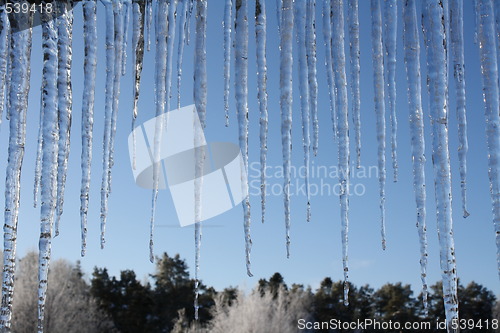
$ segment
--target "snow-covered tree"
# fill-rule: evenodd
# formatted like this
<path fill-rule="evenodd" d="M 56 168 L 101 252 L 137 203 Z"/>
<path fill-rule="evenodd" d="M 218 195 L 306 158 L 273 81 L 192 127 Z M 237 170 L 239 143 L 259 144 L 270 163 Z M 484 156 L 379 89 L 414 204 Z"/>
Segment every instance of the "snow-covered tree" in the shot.
<path fill-rule="evenodd" d="M 75 332 L 108 332 L 113 331 L 112 324 L 104 315 L 99 312 L 95 302 L 89 293 L 89 286 L 83 278 L 83 274 L 79 266 L 62 259 L 53 262 L 50 268 L 49 276 L 53 283 L 49 284 L 45 309 L 44 327 L 47 332 Z M 29 252 L 20 260 L 15 284 L 16 292 L 13 303 L 12 331 L 21 333 L 35 332 L 37 328 L 37 299 L 38 277 L 38 254 L 34 252 Z"/>

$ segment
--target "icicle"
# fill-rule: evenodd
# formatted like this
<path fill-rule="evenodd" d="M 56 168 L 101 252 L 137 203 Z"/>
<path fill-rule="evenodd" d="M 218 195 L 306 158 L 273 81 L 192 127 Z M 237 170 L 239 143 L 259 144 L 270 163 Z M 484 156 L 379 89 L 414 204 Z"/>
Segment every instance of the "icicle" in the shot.
<path fill-rule="evenodd" d="M 499 1 L 493 1 L 495 17 L 496 36 L 497 50 L 497 63 L 500 63 L 500 33 L 499 35 L 500 29 L 500 5 Z M 478 0 L 475 7 L 476 11 L 476 44 L 477 42 L 477 37 L 479 26 L 479 22 L 480 18 L 478 17 L 480 12 L 480 6 Z"/>
<path fill-rule="evenodd" d="M 387 87 L 391 126 L 391 151 L 393 171 L 393 181 L 397 183 L 398 177 L 397 148 L 397 124 L 396 101 L 396 81 L 395 83 L 396 71 L 397 25 L 397 0 L 385 0 L 384 16 L 385 26 L 385 45 L 387 65 Z"/>
<path fill-rule="evenodd" d="M 353 123 L 355 131 L 356 153 L 356 167 L 361 168 L 361 130 L 360 107 L 360 56 L 359 25 L 358 4 L 358 0 L 348 0 L 348 21 L 349 29 L 350 51 L 350 73 L 351 81 L 352 103 L 353 104 L 352 111 Z"/>
<path fill-rule="evenodd" d="M 5 108 L 7 111 L 5 115 L 6 120 L 10 120 L 10 113 L 8 112 L 10 109 L 10 99 L 8 96 L 8 94 L 10 90 L 11 82 L 12 64 L 11 57 L 7 55 L 7 65 L 5 89 L 5 95 L 6 93 L 5 101 L 2 101 L 2 103 L 5 103 Z M 9 51 L 11 47 L 11 41 L 10 37 L 8 38 L 9 42 Z"/>
<path fill-rule="evenodd" d="M 123 11 L 124 15 L 123 22 L 124 27 L 123 28 L 124 30 L 123 35 L 122 56 L 122 65 L 121 72 L 123 77 L 126 73 L 126 64 L 127 56 L 128 34 L 128 29 L 130 18 L 130 12 L 131 0 L 123 0 L 123 4 L 124 8 Z"/>
<path fill-rule="evenodd" d="M 382 247 L 385 251 L 386 246 L 385 229 L 385 184 L 386 180 L 385 153 L 386 146 L 385 141 L 385 119 L 384 82 L 384 69 L 382 45 L 382 27 L 381 6 L 379 0 L 371 0 L 372 24 L 372 38 L 373 58 L 374 80 L 375 102 L 376 121 L 378 148 L 379 189 L 380 197 L 380 211 L 381 225 Z"/>
<path fill-rule="evenodd" d="M 194 199 L 195 205 L 194 209 L 195 227 L 195 297 L 194 302 L 195 320 L 199 320 L 199 305 L 198 301 L 199 297 L 199 271 L 200 265 L 201 243 L 202 234 L 201 230 L 202 210 L 202 200 L 201 202 L 202 195 L 203 175 L 204 165 L 206 157 L 205 150 L 203 149 L 195 149 L 195 168 L 194 191 Z M 204 143 L 204 138 L 203 131 L 198 126 L 194 126 L 194 147 L 201 147 Z M 195 96 L 196 96 L 201 108 L 204 108 L 206 104 L 206 91 L 204 88 L 203 91 L 195 92 Z M 198 16 L 202 13 L 206 14 L 206 10 L 201 12 L 198 8 Z M 205 124 L 201 123 L 202 128 L 204 128 Z M 199 31 L 197 26 L 197 37 Z M 206 16 L 202 15 L 206 20 Z"/>
<path fill-rule="evenodd" d="M 204 128 L 206 123 L 206 105 L 207 83 L 206 60 L 206 33 L 207 25 L 206 27 L 207 11 L 207 0 L 197 0 L 196 23 L 195 55 L 194 92 L 195 103 L 202 128 Z"/>
<path fill-rule="evenodd" d="M 194 6 L 194 2 L 197 0 L 186 0 L 189 1 L 189 8 L 185 26 L 184 25 L 185 31 L 184 32 L 186 39 L 186 45 L 189 45 L 190 41 L 190 21 L 192 14 Z"/>
<path fill-rule="evenodd" d="M 198 301 L 199 297 L 199 271 L 200 265 L 201 243 L 202 231 L 201 233 L 202 208 L 202 204 L 201 200 L 202 196 L 203 173 L 206 156 L 204 149 L 195 149 L 195 169 L 194 192 L 194 199 L 195 205 L 194 209 L 195 225 L 195 297 L 194 302 L 195 320 L 199 320 L 199 305 Z M 204 143 L 204 138 L 202 130 L 198 127 L 194 125 L 194 147 L 201 147 Z M 206 103 L 206 90 L 195 94 L 199 99 L 197 100 L 202 102 L 200 106 L 203 108 Z M 205 127 L 205 123 L 201 123 L 201 127 Z"/>
<path fill-rule="evenodd" d="M 10 29 L 10 24 L 7 13 L 4 6 L 0 6 L 0 124 L 2 123 L 2 119 L 4 107 L 5 98 L 7 93 L 6 86 L 6 78 L 8 66 L 9 45 Z"/>
<path fill-rule="evenodd" d="M 156 22 L 157 29 L 156 44 L 158 50 L 156 54 L 156 61 L 160 57 L 166 57 L 165 62 L 165 73 L 163 67 L 163 60 L 161 60 L 161 66 L 157 75 L 157 80 L 165 80 L 164 84 L 157 83 L 157 91 L 158 97 L 156 101 L 157 105 L 157 116 L 169 111 L 170 107 L 170 97 L 173 50 L 175 35 L 175 16 L 177 0 L 166 0 L 166 4 L 161 3 L 161 11 L 159 4 Z M 153 239 L 154 235 L 155 214 L 157 203 L 160 168 L 160 152 L 161 140 L 163 129 L 166 124 L 161 125 L 157 123 L 164 122 L 157 119 L 155 128 L 154 151 L 154 159 L 155 163 L 154 172 L 154 183 L 150 229 L 150 261 L 154 262 L 154 243 Z M 159 41 L 160 38 L 166 38 L 166 46 L 163 45 L 163 41 Z M 164 104 L 159 109 L 157 104 Z M 163 20 L 167 22 L 165 29 Z M 168 20 L 164 19 L 168 14 Z"/>
<path fill-rule="evenodd" d="M 445 35 L 448 36 L 450 33 L 450 15 L 449 17 L 450 12 L 449 5 L 449 1 L 447 0 L 441 0 L 442 2 L 443 11 L 444 23 L 444 27 Z M 448 78 L 448 73 L 450 73 L 449 67 L 450 61 L 450 54 L 448 48 L 448 42 L 449 44 L 448 37 L 447 38 L 446 41 L 447 45 L 445 49 L 446 55 L 446 74 Z M 449 97 L 447 94 L 446 98 L 449 99 Z"/>
<path fill-rule="evenodd" d="M 422 12 L 427 59 L 428 85 L 432 131 L 434 176 L 438 232 L 440 247 L 440 261 L 442 273 L 443 291 L 446 317 L 448 328 L 454 320 L 458 320 L 457 283 L 457 278 L 452 221 L 452 205 L 450 158 L 448 148 L 448 133 L 447 129 L 448 119 L 446 62 L 446 37 L 443 24 L 443 8 L 439 4 L 426 0 L 423 5 Z"/>
<path fill-rule="evenodd" d="M 317 62 L 316 53 L 316 21 L 315 17 L 316 5 L 316 0 L 307 0 L 306 19 L 306 47 L 307 57 L 308 77 L 310 106 L 309 106 L 311 114 L 313 126 L 313 152 L 315 156 L 317 155 L 319 143 L 319 125 L 317 109 L 317 94 L 318 90 L 317 75 L 317 70 L 316 66 Z"/>
<path fill-rule="evenodd" d="M 36 209 L 38 198 L 38 193 L 40 186 L 41 174 L 42 154 L 43 128 L 42 124 L 43 122 L 43 110 L 41 102 L 41 95 L 40 98 L 40 104 L 39 127 L 38 132 L 37 149 L 35 167 L 34 187 L 33 194 L 33 205 Z"/>
<path fill-rule="evenodd" d="M 134 69 L 133 73 L 134 77 L 134 81 L 133 90 L 134 94 L 132 120 L 132 129 L 133 153 L 132 162 L 134 171 L 136 167 L 136 140 L 134 128 L 135 128 L 135 124 L 138 114 L 138 104 L 140 89 L 141 74 L 143 69 L 144 47 L 144 30 L 145 8 L 145 2 L 140 0 L 133 0 L 132 8 L 133 24 L 132 32 L 133 56 Z"/>
<path fill-rule="evenodd" d="M 306 220 L 310 222 L 310 203 L 309 180 L 310 148 L 310 134 L 309 130 L 310 126 L 310 117 L 309 100 L 310 102 L 308 87 L 308 73 L 306 45 L 306 2 L 304 1 L 295 2 L 295 19 L 294 23 L 297 36 L 298 48 L 299 84 L 302 119 L 303 143 L 304 155 L 304 168 L 305 166 L 304 178 L 306 190 L 307 205 L 306 212 Z"/>
<path fill-rule="evenodd" d="M 103 157 L 103 175 L 101 187 L 101 248 L 104 247 L 105 240 L 104 236 L 108 207 L 108 198 L 111 191 L 111 169 L 113 165 L 114 137 L 115 137 L 120 87 L 123 28 L 122 0 L 112 2 L 108 0 L 100 0 L 105 4 L 106 10 L 106 73 L 107 71 L 106 82 L 105 117 L 105 129 L 103 145 L 104 150 Z"/>
<path fill-rule="evenodd" d="M 290 185 L 291 161 L 292 141 L 291 135 L 292 127 L 292 111 L 293 95 L 292 86 L 293 52 L 293 25 L 294 21 L 293 4 L 293 0 L 283 0 L 283 4 L 281 9 L 280 50 L 280 87 L 281 95 L 280 99 L 281 113 L 281 128 L 283 152 L 284 184 L 284 197 L 287 258 L 290 254 L 289 248 L 290 246 Z"/>
<path fill-rule="evenodd" d="M 235 93 L 237 114 L 239 134 L 239 145 L 242 152 L 245 170 L 248 170 L 248 7 L 247 0 L 236 0 L 235 31 Z M 244 214 L 245 247 L 246 255 L 246 266 L 248 275 L 252 276 L 250 264 L 251 241 L 250 230 L 250 200 L 248 195 L 242 203 Z M 248 193 L 248 181 L 242 183 L 242 193 Z"/>
<path fill-rule="evenodd" d="M 168 3 L 169 8 L 168 15 L 168 24 L 167 47 L 167 61 L 166 94 L 166 112 L 170 111 L 170 101 L 172 96 L 171 92 L 172 80 L 171 81 L 172 73 L 172 67 L 174 51 L 175 34 L 176 26 L 176 16 L 177 0 L 169 0 Z"/>
<path fill-rule="evenodd" d="M 147 51 L 150 51 L 151 28 L 153 15 L 152 0 L 145 0 L 145 7 L 146 5 L 145 11 L 146 39 Z"/>
<path fill-rule="evenodd" d="M 266 26 L 266 14 L 265 1 L 256 0 L 255 19 L 256 46 L 257 68 L 258 95 L 260 114 L 259 124 L 260 126 L 260 156 L 261 200 L 262 222 L 264 224 L 265 214 L 266 192 L 266 179 L 265 172 L 266 168 L 267 150 L 268 116 L 267 103 L 268 105 L 267 82 L 266 46 L 267 31 Z"/>
<path fill-rule="evenodd" d="M 12 82 L 8 93 L 10 121 L 9 126 L 10 130 L 8 154 L 8 163 L 6 169 L 4 227 L 3 277 L 0 316 L 0 330 L 9 331 L 11 326 L 12 304 L 16 258 L 17 227 L 20 197 L 20 182 L 26 134 L 26 115 L 28 107 L 28 98 L 30 87 L 30 62 L 32 38 L 32 16 L 28 13 L 21 13 L 11 16 L 11 25 L 12 31 L 10 41 L 11 78 Z M 19 29 L 19 25 L 29 24 L 29 29 Z"/>
<path fill-rule="evenodd" d="M 232 0 L 225 0 L 224 17 L 223 23 L 224 33 L 224 99 L 225 119 L 225 123 L 226 127 L 229 126 L 229 100 L 230 78 L 231 37 L 232 11 Z M 256 6 L 259 6 L 259 0 L 256 1 Z M 264 14 L 264 24 L 265 22 L 265 12 Z M 257 27 L 257 21 L 256 22 L 256 29 Z M 257 19 L 257 13 L 255 18 Z"/>
<path fill-rule="evenodd" d="M 184 48 L 186 42 L 185 27 L 187 18 L 188 10 L 188 0 L 182 0 L 182 10 L 180 15 L 179 30 L 178 54 L 177 59 L 177 108 L 179 109 L 181 106 L 181 88 L 182 68 Z"/>
<path fill-rule="evenodd" d="M 425 202 L 426 204 L 425 168 L 425 150 L 424 119 L 421 98 L 420 52 L 420 48 L 415 0 L 409 0 L 404 3 L 403 10 L 405 59 L 408 87 L 409 115 L 412 155 L 413 177 L 413 184 L 416 204 L 417 226 L 419 236 L 420 250 L 420 259 L 423 302 L 425 311 L 427 311 L 427 298 L 428 294 L 427 277 L 427 255 L 426 215 Z"/>
<path fill-rule="evenodd" d="M 40 215 L 41 225 L 39 244 L 38 297 L 38 332 L 43 332 L 43 328 L 48 277 L 49 265 L 51 257 L 51 245 L 54 220 L 57 208 L 58 180 L 58 149 L 59 143 L 58 114 L 58 106 L 59 82 L 60 72 L 58 75 L 58 32 L 51 14 L 44 14 L 42 20 L 43 60 L 44 58 L 42 89 L 43 126 L 42 155 L 41 198 L 41 211 Z M 66 63 L 67 58 L 62 56 L 62 60 Z M 60 18 L 65 19 L 63 14 Z M 65 39 L 64 32 L 62 38 Z"/>
<path fill-rule="evenodd" d="M 110 162 L 109 172 L 114 164 L 114 143 L 116 131 L 116 127 L 118 112 L 120 89 L 121 69 L 123 50 L 124 26 L 123 27 L 124 17 L 123 0 L 115 0 L 113 3 L 114 27 L 115 36 L 114 34 L 115 59 L 116 61 L 114 65 L 113 96 L 113 110 L 111 122 L 111 127 Z M 109 192 L 111 192 L 111 171 L 110 173 L 108 187 Z"/>
<path fill-rule="evenodd" d="M 153 149 L 154 162 L 153 167 L 153 177 L 152 206 L 150 224 L 150 242 L 149 246 L 150 252 L 150 261 L 154 262 L 153 244 L 154 221 L 157 202 L 159 182 L 160 172 L 161 167 L 160 162 L 160 155 L 161 141 L 164 123 L 160 116 L 165 112 L 165 106 L 167 98 L 166 92 L 167 62 L 167 56 L 166 58 L 167 48 L 168 22 L 166 18 L 168 14 L 168 5 L 167 0 L 161 0 L 157 2 L 155 33 L 156 42 L 155 65 L 155 95 L 156 115 L 154 140 Z"/>
<path fill-rule="evenodd" d="M 343 0 L 333 0 L 332 4 L 333 6 L 333 60 L 335 64 L 335 86 L 337 94 L 338 136 L 339 143 L 338 148 L 338 164 L 339 168 L 342 172 L 339 178 L 342 233 L 342 249 L 344 280 L 344 305 L 349 305 L 348 298 L 349 287 L 348 280 L 348 221 L 349 199 L 350 166 L 349 145 L 348 105 L 347 90 L 347 84 L 345 66 L 344 37 L 344 17 Z"/>
<path fill-rule="evenodd" d="M 479 6 L 479 0 L 472 0 L 472 4 L 474 13 L 474 29 L 475 27 L 474 34 L 474 44 L 476 44 L 478 43 L 478 39 L 479 19 L 479 11 L 480 13 Z M 495 5 L 497 5 L 497 2 L 495 2 Z"/>
<path fill-rule="evenodd" d="M 84 85 L 82 101 L 82 142 L 81 165 L 82 172 L 81 189 L 81 204 L 80 208 L 81 226 L 81 237 L 82 241 L 81 248 L 81 255 L 84 256 L 86 251 L 87 223 L 90 184 L 92 153 L 92 142 L 94 115 L 95 89 L 97 62 L 97 21 L 96 12 L 97 4 L 95 0 L 88 0 L 83 2 L 84 28 L 85 57 L 84 68 Z"/>
<path fill-rule="evenodd" d="M 104 135 L 103 142 L 103 171 L 101 189 L 101 249 L 104 245 L 104 238 L 105 224 L 107 216 L 107 202 L 109 194 L 108 185 L 109 181 L 110 155 L 111 135 L 112 127 L 111 122 L 113 110 L 113 84 L 115 73 L 115 58 L 114 23 L 113 6 L 110 0 L 100 0 L 105 5 L 106 25 L 106 76 L 105 99 L 105 107 Z"/>
<path fill-rule="evenodd" d="M 457 107 L 456 111 L 458 126 L 458 136 L 459 142 L 458 153 L 460 164 L 460 169 L 461 189 L 463 216 L 466 217 L 470 215 L 467 210 L 466 199 L 466 184 L 467 162 L 466 158 L 468 149 L 467 128 L 465 86 L 465 76 L 463 28 L 463 0 L 451 0 L 450 17 L 451 46 L 452 48 L 454 74 L 456 89 L 456 97 Z"/>
<path fill-rule="evenodd" d="M 67 3 L 62 2 L 58 4 L 60 10 L 63 14 L 57 18 L 58 40 L 58 75 L 57 79 L 58 97 L 58 114 L 59 132 L 58 155 L 57 188 L 57 201 L 55 225 L 55 236 L 59 236 L 59 227 L 61 216 L 63 212 L 64 195 L 67 172 L 68 159 L 70 150 L 70 137 L 72 113 L 72 96 L 71 75 L 72 51 L 73 10 L 66 10 Z M 70 7 L 73 4 L 69 3 Z"/>
<path fill-rule="evenodd" d="M 200 260 L 201 238 L 201 223 L 197 222 L 196 224 L 195 222 L 195 287 L 194 309 L 195 311 L 195 320 L 199 320 L 199 272 Z"/>
<path fill-rule="evenodd" d="M 482 74 L 484 100 L 485 102 L 486 130 L 488 147 L 488 164 L 490 187 L 490 191 L 492 203 L 493 221 L 496 235 L 497 255 L 497 262 L 500 272 L 500 163 L 500 142 L 499 144 L 500 131 L 499 98 L 497 52 L 493 22 L 493 10 L 491 1 L 481 0 L 479 6 L 479 18 L 480 18 L 478 30 Z"/>
<path fill-rule="evenodd" d="M 278 33 L 280 33 L 281 20 L 282 20 L 281 14 L 282 14 L 281 12 L 283 4 L 283 0 L 276 0 L 276 7 L 277 19 L 278 25 L 277 23 L 278 29 Z"/>
<path fill-rule="evenodd" d="M 198 0 L 196 10 L 195 56 L 194 61 L 195 66 L 194 81 L 194 96 L 195 104 L 198 114 L 200 120 L 201 128 L 205 128 L 206 124 L 207 83 L 206 60 L 206 40 L 207 18 L 207 8 L 208 0 Z M 195 170 L 195 257 L 195 299 L 194 303 L 195 315 L 195 319 L 198 320 L 198 314 L 199 306 L 198 302 L 199 294 L 199 267 L 201 244 L 201 197 L 204 165 L 205 161 L 205 153 L 204 149 L 196 149 L 195 154 L 195 159 L 196 163 Z M 194 141 L 195 147 L 201 147 L 203 140 L 203 133 L 199 128 L 195 127 L 195 134 Z M 247 269 L 249 273 L 249 254 L 247 251 Z"/>
<path fill-rule="evenodd" d="M 335 141 L 337 137 L 337 119 L 335 103 L 335 98 L 334 75 L 333 69 L 332 50 L 332 38 L 331 23 L 331 19 L 330 0 L 323 0 L 323 34 L 325 45 L 325 62 L 327 78 L 328 85 L 329 89 L 330 103 L 330 108 L 333 127 L 334 139 Z"/>

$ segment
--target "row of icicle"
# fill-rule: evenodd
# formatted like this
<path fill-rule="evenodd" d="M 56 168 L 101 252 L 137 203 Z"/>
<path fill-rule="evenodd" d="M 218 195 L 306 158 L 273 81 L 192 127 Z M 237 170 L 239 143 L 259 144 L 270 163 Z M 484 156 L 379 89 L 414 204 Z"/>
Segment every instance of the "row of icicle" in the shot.
<path fill-rule="evenodd" d="M 457 295 L 457 278 L 452 229 L 450 156 L 448 148 L 448 88 L 449 69 L 452 65 L 456 89 L 461 194 L 463 215 L 468 216 L 466 205 L 466 155 L 468 150 L 465 93 L 463 22 L 463 0 L 422 0 L 422 26 L 417 18 L 417 0 L 371 0 L 371 30 L 379 175 L 380 215 L 382 246 L 385 250 L 386 110 L 390 117 L 391 151 L 394 182 L 398 177 L 397 148 L 396 63 L 398 3 L 402 8 L 404 55 L 408 87 L 408 101 L 414 186 L 421 257 L 420 261 L 425 305 L 427 301 L 426 262 L 427 264 L 424 118 L 421 98 L 420 47 L 421 27 L 426 50 L 437 216 L 443 286 L 447 322 L 458 318 Z M 177 39 L 177 107 L 180 107 L 180 91 L 184 45 L 190 42 L 190 18 L 195 15 L 195 37 L 194 98 L 202 128 L 205 124 L 207 97 L 206 48 L 207 0 L 99 0 L 103 4 L 106 23 L 106 85 L 101 196 L 101 246 L 103 246 L 108 207 L 107 200 L 111 192 L 111 174 L 121 78 L 126 70 L 129 17 L 132 16 L 133 84 L 132 129 L 137 117 L 144 52 L 150 50 L 151 38 L 155 44 L 155 103 L 157 117 L 170 109 L 174 48 Z M 64 200 L 64 189 L 70 145 L 72 102 L 71 67 L 73 12 L 62 5 L 64 13 L 53 21 L 48 14 L 42 24 L 44 57 L 39 136 L 35 174 L 34 200 L 35 207 L 41 190 L 41 215 L 38 331 L 43 331 L 44 306 L 52 236 L 58 235 Z M 33 20 L 30 13 L 11 17 L 10 23 L 4 6 L 0 7 L 0 114 L 6 107 L 10 128 L 7 174 L 4 237 L 4 261 L 0 326 L 7 332 L 10 328 L 16 256 L 16 238 L 20 193 L 20 175 L 24 152 L 27 105 L 29 86 L 32 29 L 16 30 L 17 25 Z M 349 43 L 351 115 L 354 128 L 355 166 L 361 166 L 360 52 L 358 0 L 322 0 L 322 33 L 325 50 L 325 65 L 334 139 L 338 145 L 338 167 L 345 171 L 339 180 L 345 289 L 344 300 L 348 304 L 348 229 L 350 165 L 349 116 L 344 27 L 346 22 Z M 298 72 L 306 189 L 311 149 L 316 156 L 319 147 L 318 96 L 316 46 L 316 1 L 276 0 L 279 33 L 281 132 L 283 145 L 284 199 L 287 256 L 290 255 L 290 183 L 294 44 L 298 51 Z M 480 50 L 487 128 L 489 172 L 497 246 L 500 250 L 500 146 L 500 132 L 498 70 L 500 35 L 500 4 L 489 0 L 476 0 L 476 27 Z M 233 46 L 236 108 L 240 146 L 245 166 L 248 166 L 248 53 L 249 33 L 247 0 L 225 0 L 223 18 L 224 54 L 224 122 L 229 125 L 230 65 Z M 97 0 L 86 0 L 82 2 L 83 11 L 85 56 L 82 104 L 81 203 L 82 256 L 85 255 L 92 151 L 92 135 L 97 56 Z M 262 170 L 266 168 L 268 111 L 266 52 L 266 0 L 255 0 L 255 31 L 260 137 L 260 160 Z M 196 292 L 195 315 L 198 311 L 197 296 L 201 233 L 201 181 L 196 184 L 195 265 Z M 250 200 L 248 196 L 243 202 L 247 273 L 251 276 Z M 160 163 L 154 163 L 153 174 L 154 184 L 150 230 L 150 259 L 153 260 L 153 231 L 160 171 Z M 160 157 L 159 145 L 164 122 L 156 121 L 153 156 Z M 261 172 L 261 197 L 262 223 L 265 215 L 265 173 Z M 306 221 L 311 219 L 310 195 L 307 190 Z M 197 171 L 202 172 L 204 156 L 197 156 Z"/>

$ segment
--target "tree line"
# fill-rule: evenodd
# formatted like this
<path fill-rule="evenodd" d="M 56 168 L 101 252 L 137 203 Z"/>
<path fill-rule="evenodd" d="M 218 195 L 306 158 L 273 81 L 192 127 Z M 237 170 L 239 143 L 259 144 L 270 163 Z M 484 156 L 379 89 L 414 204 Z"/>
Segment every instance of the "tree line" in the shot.
<path fill-rule="evenodd" d="M 351 327 L 331 326 L 314 326 L 313 323 L 331 323 L 332 318 L 338 323 L 363 322 L 368 319 L 381 322 L 415 323 L 420 322 L 433 323 L 429 332 L 444 332 L 433 325 L 444 320 L 444 306 L 441 282 L 436 283 L 429 288 L 427 309 L 423 307 L 422 294 L 414 295 L 410 285 L 399 283 L 388 283 L 377 289 L 366 285 L 358 287 L 349 283 L 349 305 L 344 304 L 344 285 L 342 281 L 334 281 L 328 277 L 324 278 L 316 290 L 300 284 L 287 285 L 281 273 L 275 273 L 268 279 L 261 279 L 252 291 L 246 293 L 236 287 L 228 287 L 220 292 L 201 283 L 199 287 L 199 321 L 194 320 L 194 293 L 195 281 L 190 277 L 187 264 L 178 254 L 172 257 L 165 253 L 157 258 L 155 272 L 145 281 L 140 281 L 133 270 L 123 270 L 118 277 L 110 276 L 106 268 L 95 268 L 91 276 L 86 277 L 79 264 L 72 264 L 64 260 L 55 261 L 51 266 L 49 274 L 50 281 L 47 296 L 45 326 L 48 332 L 146 332 L 150 333 L 159 332 L 189 333 L 194 332 L 316 332 L 393 332 L 389 329 L 375 329 L 371 326 L 356 330 Z M 459 283 L 458 293 L 460 317 L 468 325 L 460 332 L 496 332 L 500 307 L 492 291 L 474 281 L 464 286 Z M 36 330 L 37 295 L 37 253 L 31 252 L 20 260 L 16 277 L 13 307 L 13 332 L 32 332 Z M 310 324 L 300 326 L 300 322 Z"/>

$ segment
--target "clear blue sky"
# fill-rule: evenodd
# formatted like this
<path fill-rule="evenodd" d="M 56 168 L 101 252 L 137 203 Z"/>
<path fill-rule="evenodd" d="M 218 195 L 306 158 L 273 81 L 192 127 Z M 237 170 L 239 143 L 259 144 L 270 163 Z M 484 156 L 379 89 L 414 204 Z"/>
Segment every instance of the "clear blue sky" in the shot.
<path fill-rule="evenodd" d="M 117 136 L 105 249 L 101 250 L 99 244 L 99 220 L 105 85 L 104 8 L 99 2 L 98 11 L 99 53 L 95 116 L 94 143 L 87 256 L 80 259 L 80 205 L 81 103 L 83 84 L 83 49 L 81 4 L 75 10 L 73 53 L 73 80 L 74 106 L 71 150 L 61 233 L 53 242 L 53 257 L 80 260 L 85 271 L 90 274 L 94 266 L 105 267 L 114 275 L 125 269 L 133 269 L 141 280 L 155 269 L 148 259 L 148 246 L 151 191 L 135 186 L 129 160 L 127 142 L 131 124 L 132 76 L 130 41 L 126 76 L 122 78 Z M 246 277 L 242 209 L 238 207 L 206 222 L 203 231 L 200 275 L 204 283 L 220 289 L 230 285 L 253 287 L 261 277 L 268 277 L 277 271 L 283 274 L 287 283 L 302 283 L 316 288 L 324 277 L 329 276 L 336 280 L 342 279 L 339 198 L 333 194 L 312 196 L 312 222 L 306 223 L 305 196 L 292 196 L 291 258 L 286 259 L 283 199 L 281 195 L 269 195 L 265 225 L 260 222 L 260 198 L 252 188 L 252 278 Z M 381 250 L 377 176 L 352 179 L 365 194 L 350 198 L 349 264 L 351 281 L 357 285 L 368 284 L 377 288 L 388 281 L 410 283 L 415 291 L 420 291 L 419 251 L 412 180 L 405 70 L 403 61 L 402 26 L 398 21 L 397 100 L 400 181 L 393 184 L 389 149 L 387 153 L 387 251 Z M 453 178 L 453 215 L 458 275 L 464 284 L 474 280 L 499 293 L 498 275 L 487 171 L 487 157 L 478 47 L 474 42 L 474 18 L 471 2 L 466 1 L 464 11 L 468 121 L 469 126 L 468 191 L 470 218 L 462 219 L 458 172 L 454 85 L 450 82 L 450 148 Z M 41 28 L 34 28 L 32 74 L 25 160 L 23 165 L 18 250 L 20 256 L 39 245 L 39 210 L 32 207 L 32 194 L 38 123 L 40 78 L 42 69 Z M 208 141 L 238 141 L 234 98 L 234 81 L 231 81 L 230 128 L 224 127 L 223 90 L 223 1 L 210 1 L 208 5 L 208 100 L 206 137 Z M 362 1 L 360 5 L 361 61 L 362 164 L 365 169 L 377 165 L 372 73 L 369 2 Z M 279 96 L 279 56 L 275 1 L 266 1 L 268 14 L 268 37 L 269 147 L 268 162 L 274 172 L 282 165 Z M 169 191 L 160 191 L 155 238 L 155 253 L 180 254 L 193 269 L 194 263 L 194 231 L 192 227 L 180 228 Z M 337 166 L 337 145 L 333 142 L 324 61 L 324 48 L 321 30 L 321 1 L 317 1 L 317 26 L 320 139 L 319 155 L 312 159 L 315 166 Z M 427 169 L 428 279 L 431 284 L 440 279 L 439 254 L 436 226 L 427 95 L 425 85 L 425 51 L 422 47 L 423 98 L 425 117 Z M 255 168 L 259 159 L 258 113 L 253 18 L 250 18 L 249 55 L 250 180 L 258 178 Z M 154 43 L 151 52 L 146 52 L 139 106 L 138 125 L 154 116 Z M 293 164 L 300 168 L 303 160 L 299 97 L 297 81 L 297 57 L 294 55 Z M 182 100 L 182 106 L 193 104 L 193 43 L 185 48 Z M 7 144 L 0 150 L 1 174 L 5 174 Z M 334 185 L 338 179 L 314 177 L 312 183 Z M 269 186 L 280 186 L 283 180 L 272 173 Z M 8 126 L 4 123 L 0 134 L 2 142 L 7 143 Z M 351 122 L 351 162 L 355 155 Z M 346 33 L 346 51 L 348 56 L 348 41 Z"/>

